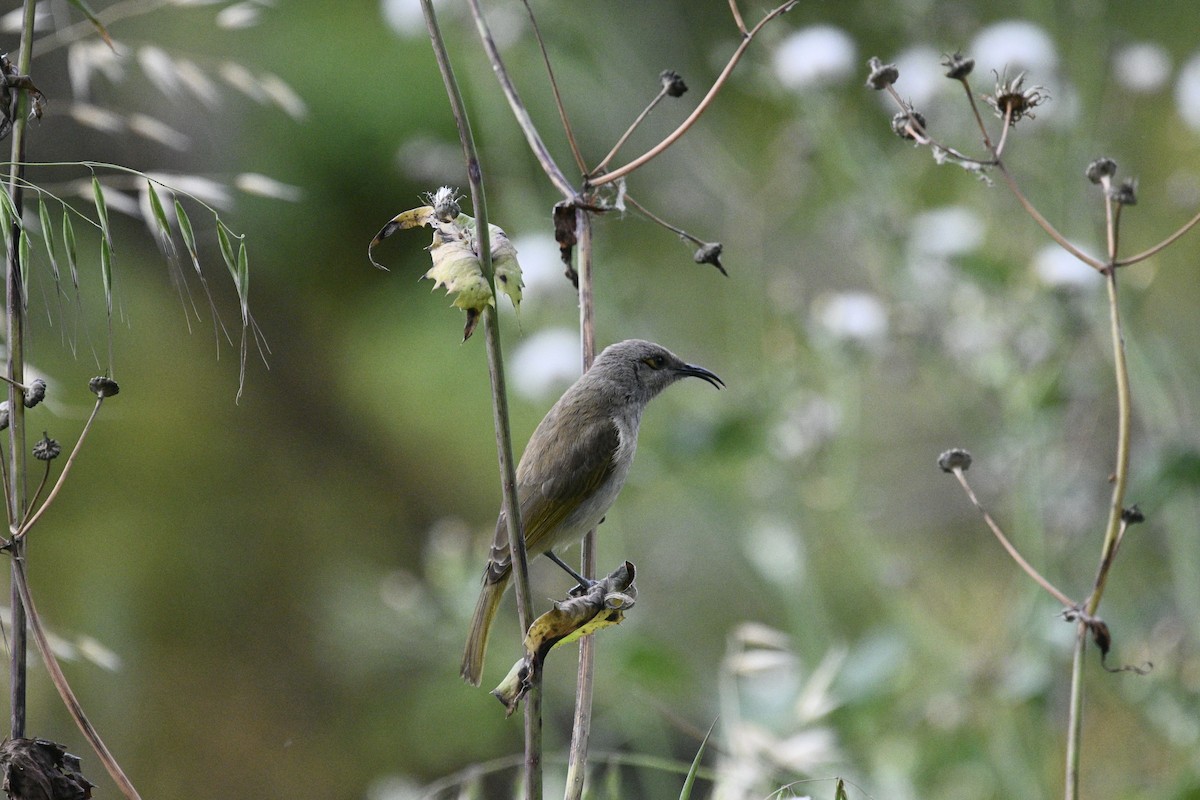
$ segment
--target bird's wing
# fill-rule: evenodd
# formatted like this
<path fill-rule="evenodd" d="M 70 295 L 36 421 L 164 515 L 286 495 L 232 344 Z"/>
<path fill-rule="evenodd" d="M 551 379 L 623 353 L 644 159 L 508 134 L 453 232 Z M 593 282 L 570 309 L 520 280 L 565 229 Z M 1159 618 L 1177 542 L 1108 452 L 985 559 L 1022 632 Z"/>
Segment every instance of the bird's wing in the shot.
<path fill-rule="evenodd" d="M 620 445 L 620 432 L 610 417 L 592 418 L 579 427 L 581 433 L 571 438 L 560 436 L 547 441 L 535 435 L 528 448 L 541 466 L 537 473 L 525 475 L 518 481 L 522 502 L 522 519 L 527 547 L 531 553 L 540 554 L 584 533 L 560 530 L 561 524 L 602 486 L 614 470 L 614 459 Z"/>

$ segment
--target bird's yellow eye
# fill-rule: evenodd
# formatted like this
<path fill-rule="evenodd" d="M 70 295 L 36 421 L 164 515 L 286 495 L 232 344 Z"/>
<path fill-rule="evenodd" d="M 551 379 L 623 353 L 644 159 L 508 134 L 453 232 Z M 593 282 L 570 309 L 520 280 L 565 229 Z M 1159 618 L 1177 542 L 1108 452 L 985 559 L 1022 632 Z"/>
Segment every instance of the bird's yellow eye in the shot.
<path fill-rule="evenodd" d="M 664 357 L 660 355 L 656 355 L 645 358 L 643 362 L 653 369 L 657 370 L 661 369 L 666 365 L 666 361 Z"/>

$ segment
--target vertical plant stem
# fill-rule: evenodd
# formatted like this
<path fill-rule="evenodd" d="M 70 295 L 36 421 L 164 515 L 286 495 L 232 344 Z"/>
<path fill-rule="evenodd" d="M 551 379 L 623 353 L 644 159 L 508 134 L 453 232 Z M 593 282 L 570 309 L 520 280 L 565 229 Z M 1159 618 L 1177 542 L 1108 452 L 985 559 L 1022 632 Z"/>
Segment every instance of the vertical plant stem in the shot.
<path fill-rule="evenodd" d="M 1117 446 L 1111 501 L 1099 568 L 1092 592 L 1083 605 L 1084 616 L 1078 624 L 1073 656 L 1067 738 L 1067 760 L 1064 792 L 1066 800 L 1080 800 L 1079 775 L 1082 728 L 1082 689 L 1084 658 L 1087 642 L 1086 618 L 1095 615 L 1101 599 L 1122 529 L 1122 518 L 1128 481 L 1130 452 L 1132 409 L 1130 384 L 1118 300 L 1116 258 L 1118 213 L 1113 213 L 1110 202 L 1106 198 L 1109 256 L 1108 266 L 1103 272 L 1107 284 L 1118 409 Z"/>
<path fill-rule="evenodd" d="M 1082 677 L 1087 639 L 1087 628 L 1085 622 L 1081 621 L 1077 625 L 1077 629 L 1072 661 L 1072 670 L 1069 700 L 1065 787 L 1065 800 L 1079 800 L 1079 777 L 1082 724 Z"/>
<path fill-rule="evenodd" d="M 505 513 L 522 631 L 527 631 L 533 620 L 526 553 L 518 501 L 498 314 L 494 304 L 484 309 L 483 318 L 493 401 L 494 423 Z M 481 167 L 465 107 L 432 5 L 432 0 L 420 0 L 434 52 L 457 126 L 466 162 L 476 223 L 478 251 L 484 274 L 492 290 L 492 298 L 496 297 L 495 278 L 492 266 L 487 207 Z M 542 731 L 540 683 L 535 679 L 525 698 L 525 790 L 528 800 L 542 800 Z"/>
<path fill-rule="evenodd" d="M 592 712 L 596 636 L 585 636 L 580 641 L 575 712 L 569 757 L 565 800 L 580 800 L 585 784 Z M 590 214 L 584 209 L 576 208 L 577 225 L 576 266 L 579 284 L 580 318 L 583 370 L 589 369 L 595 357 L 594 306 L 592 258 L 593 252 Z M 594 578 L 596 571 L 596 533 L 593 529 L 584 536 L 581 551 L 581 572 L 584 577 Z"/>
<path fill-rule="evenodd" d="M 24 383 L 23 356 L 23 297 L 19 254 L 20 220 L 23 209 L 22 183 L 24 170 L 26 122 L 29 100 L 25 92 L 16 90 L 11 149 L 11 168 L 7 190 L 16 214 L 9 231 L 4 232 L 8 239 L 6 266 L 6 331 L 7 355 L 5 368 L 8 382 L 9 425 L 8 512 L 10 535 L 18 531 L 26 497 L 25 472 L 25 430 L 23 393 L 17 386 Z M 10 737 L 19 738 L 25 735 L 26 711 L 25 701 L 27 637 L 25 611 L 18 588 L 18 564 L 25 556 L 25 543 L 14 540 L 12 546 L 11 631 L 10 694 Z M 30 69 L 36 0 L 25 0 L 21 43 L 17 63 L 19 74 L 28 75 Z"/>

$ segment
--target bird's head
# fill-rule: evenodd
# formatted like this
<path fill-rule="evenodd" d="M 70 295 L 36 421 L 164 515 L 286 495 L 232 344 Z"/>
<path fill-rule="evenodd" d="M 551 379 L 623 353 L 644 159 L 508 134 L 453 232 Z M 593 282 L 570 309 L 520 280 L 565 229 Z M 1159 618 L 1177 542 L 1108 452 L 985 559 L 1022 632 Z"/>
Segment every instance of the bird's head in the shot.
<path fill-rule="evenodd" d="M 671 384 L 684 377 L 699 377 L 720 390 L 724 385 L 720 378 L 712 372 L 702 367 L 687 363 L 662 346 L 649 341 L 633 339 L 612 344 L 599 354 L 592 368 L 622 386 L 630 396 L 639 398 L 646 402 Z"/>

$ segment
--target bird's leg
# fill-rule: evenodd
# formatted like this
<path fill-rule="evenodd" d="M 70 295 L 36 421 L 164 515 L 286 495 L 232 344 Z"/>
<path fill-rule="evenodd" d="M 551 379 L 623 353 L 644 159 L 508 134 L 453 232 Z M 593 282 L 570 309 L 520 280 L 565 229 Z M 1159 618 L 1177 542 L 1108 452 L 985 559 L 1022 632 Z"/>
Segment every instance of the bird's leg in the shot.
<path fill-rule="evenodd" d="M 571 591 L 572 594 L 580 593 L 584 592 L 596 583 L 596 581 L 585 578 L 551 551 L 547 551 L 545 555 L 570 575 L 578 584 L 577 589 Z"/>

